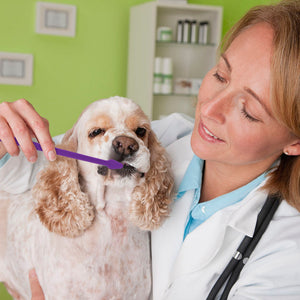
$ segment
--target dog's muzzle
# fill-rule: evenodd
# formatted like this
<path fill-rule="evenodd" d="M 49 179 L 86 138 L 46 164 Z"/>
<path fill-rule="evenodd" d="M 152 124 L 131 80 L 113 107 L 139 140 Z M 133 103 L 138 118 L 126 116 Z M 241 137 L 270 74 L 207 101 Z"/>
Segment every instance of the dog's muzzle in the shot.
<path fill-rule="evenodd" d="M 112 142 L 112 147 L 113 151 L 111 159 L 118 160 L 116 161 L 122 162 L 125 160 L 131 160 L 136 152 L 139 150 L 139 146 L 136 140 L 133 138 L 126 136 L 116 136 Z M 129 177 L 136 173 L 139 173 L 143 178 L 144 174 L 145 173 L 140 173 L 136 168 L 127 163 L 124 163 L 123 169 L 119 169 L 113 170 L 113 172 L 118 174 L 122 177 Z M 106 176 L 108 173 L 108 168 L 104 166 L 98 166 L 97 172 L 101 175 Z"/>

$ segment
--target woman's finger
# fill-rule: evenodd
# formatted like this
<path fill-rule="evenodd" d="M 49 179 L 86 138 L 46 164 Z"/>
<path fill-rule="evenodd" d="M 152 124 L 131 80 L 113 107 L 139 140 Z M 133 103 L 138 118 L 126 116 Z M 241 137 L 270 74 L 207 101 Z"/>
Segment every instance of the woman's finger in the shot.
<path fill-rule="evenodd" d="M 29 102 L 23 98 L 14 102 L 4 102 L 0 104 L 0 116 L 2 119 L 2 123 L 0 120 L 0 138 L 8 152 L 13 155 L 19 153 L 16 149 L 16 144 L 13 140 L 14 136 L 18 141 L 22 150 L 29 161 L 34 162 L 37 158 L 37 153 L 32 141 L 32 134 L 36 137 L 41 145 L 47 159 L 54 160 L 56 156 L 55 153 L 55 148 L 50 134 L 48 121 L 40 116 Z M 4 133 L 1 138 L 1 131 Z"/>
<path fill-rule="evenodd" d="M 15 156 L 19 154 L 19 149 L 15 142 L 13 133 L 12 133 L 11 129 L 4 118 L 0 116 L 0 137 L 1 143 L 4 147 L 5 149 L 10 155 Z"/>
<path fill-rule="evenodd" d="M 1 132 L 0 137 L 7 151 L 12 155 L 18 155 L 18 149 L 16 150 L 17 145 L 14 140 L 14 136 L 17 139 L 25 155 L 29 161 L 33 162 L 37 159 L 37 155 L 36 150 L 32 142 L 29 129 L 24 119 L 18 111 L 15 111 L 11 103 L 2 103 L 0 109 L 1 107 L 1 120 L 2 118 L 1 127 Z"/>
<path fill-rule="evenodd" d="M 41 146 L 46 157 L 50 160 L 55 160 L 55 147 L 50 134 L 48 121 L 37 113 L 34 108 L 28 101 L 24 99 L 20 99 L 13 104 L 15 108 L 20 114 L 25 121 L 28 127 L 37 139 Z"/>
<path fill-rule="evenodd" d="M 29 272 L 29 279 L 32 296 L 31 300 L 44 300 L 44 294 L 37 277 L 36 273 L 34 269 L 31 269 Z"/>

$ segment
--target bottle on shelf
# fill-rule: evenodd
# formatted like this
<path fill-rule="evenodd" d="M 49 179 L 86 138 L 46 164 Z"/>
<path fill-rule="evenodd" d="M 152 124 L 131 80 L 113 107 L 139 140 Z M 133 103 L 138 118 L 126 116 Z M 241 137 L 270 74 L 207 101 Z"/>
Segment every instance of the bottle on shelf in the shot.
<path fill-rule="evenodd" d="M 207 44 L 208 42 L 208 35 L 209 23 L 208 21 L 204 21 L 199 23 L 199 34 L 198 43 L 201 44 Z"/>
<path fill-rule="evenodd" d="M 191 31 L 191 25 L 189 20 L 185 20 L 183 24 L 183 43 L 190 43 L 191 37 L 190 35 Z"/>
<path fill-rule="evenodd" d="M 160 57 L 155 57 L 154 63 L 153 86 L 153 93 L 156 94 L 160 94 L 162 90 L 162 79 L 163 81 L 162 72 L 162 58 Z"/>
<path fill-rule="evenodd" d="M 176 42 L 178 43 L 182 43 L 183 41 L 183 22 L 182 20 L 178 20 L 177 25 L 177 33 Z"/>
<path fill-rule="evenodd" d="M 169 57 L 165 57 L 162 61 L 162 80 L 161 93 L 164 94 L 170 94 L 172 93 L 173 77 L 173 68 L 172 59 Z"/>
<path fill-rule="evenodd" d="M 196 20 L 192 20 L 191 23 L 191 41 L 190 41 L 192 44 L 196 44 L 197 42 L 197 22 Z"/>

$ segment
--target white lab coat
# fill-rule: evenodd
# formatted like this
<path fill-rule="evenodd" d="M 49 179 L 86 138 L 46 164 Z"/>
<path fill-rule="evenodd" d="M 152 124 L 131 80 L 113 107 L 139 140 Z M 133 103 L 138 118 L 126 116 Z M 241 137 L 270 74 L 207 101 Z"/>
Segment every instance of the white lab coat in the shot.
<path fill-rule="evenodd" d="M 170 217 L 165 221 L 162 227 L 152 233 L 153 296 L 153 300 L 204 300 L 208 294 L 211 288 L 237 248 L 244 236 L 253 234 L 257 215 L 263 204 L 267 194 L 258 188 L 251 192 L 245 199 L 238 203 L 220 210 L 193 231 L 182 241 L 185 223 L 194 193 L 188 192 L 181 198 L 174 203 Z M 235 300 L 257 299 L 262 300 L 300 300 L 300 213 L 284 201 L 279 207 L 270 225 L 241 273 L 240 277 L 230 292 L 228 299 Z M 152 124 L 163 145 L 165 145 L 172 159 L 176 186 L 178 187 L 193 155 L 190 146 L 190 136 L 186 135 L 192 128 L 192 123 L 176 114 L 164 120 Z M 32 186 L 37 170 L 45 163 L 43 158 L 33 166 L 21 157 L 17 158 L 11 158 L 0 170 L 0 189 L 15 193 L 23 192 Z M 172 140 L 180 138 L 174 144 Z"/>
<path fill-rule="evenodd" d="M 193 197 L 193 192 L 188 192 L 174 203 L 171 215 L 160 228 L 152 233 L 153 277 L 153 300 L 194 300 L 205 299 L 213 285 L 233 255 L 245 235 L 252 236 L 255 226 L 257 216 L 267 196 L 266 192 L 262 191 L 258 187 L 249 194 L 245 199 L 238 203 L 220 210 L 193 231 L 182 241 L 187 217 Z M 241 273 L 240 278 L 231 290 L 228 299 L 257 299 L 262 300 L 273 299 L 283 300 L 300 299 L 300 213 L 284 201 L 279 207 L 267 230 Z M 190 136 L 186 136 L 167 147 L 173 162 L 176 187 L 180 184 L 186 169 L 193 155 L 189 144 Z"/>

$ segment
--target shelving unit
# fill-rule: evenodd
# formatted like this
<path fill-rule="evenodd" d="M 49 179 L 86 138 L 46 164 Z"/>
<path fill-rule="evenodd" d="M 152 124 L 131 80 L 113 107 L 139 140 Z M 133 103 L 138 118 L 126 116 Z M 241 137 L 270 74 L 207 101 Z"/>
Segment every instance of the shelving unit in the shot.
<path fill-rule="evenodd" d="M 222 7 L 201 5 L 175 4 L 168 3 L 164 4 L 154 1 L 132 7 L 130 13 L 129 46 L 127 84 L 127 96 L 137 102 L 151 119 L 157 119 L 164 115 L 174 112 L 181 112 L 193 116 L 196 100 L 196 95 L 181 95 L 172 93 L 167 95 L 157 94 L 153 95 L 153 81 L 154 61 L 155 57 L 171 57 L 173 62 L 173 79 L 178 78 L 202 78 L 216 64 L 216 51 L 221 38 L 222 26 Z M 208 21 L 210 25 L 210 31 L 208 44 L 187 44 L 175 42 L 177 21 L 187 19 L 201 21 Z M 172 28 L 173 36 L 173 42 L 160 42 L 156 41 L 156 36 L 157 28 L 161 26 L 167 26 Z"/>

